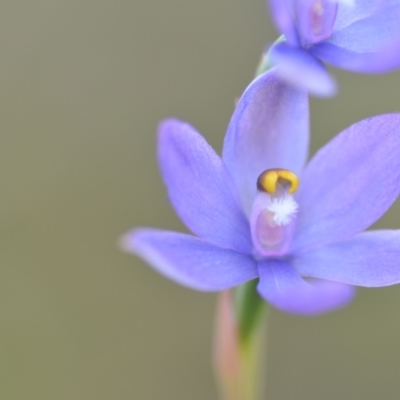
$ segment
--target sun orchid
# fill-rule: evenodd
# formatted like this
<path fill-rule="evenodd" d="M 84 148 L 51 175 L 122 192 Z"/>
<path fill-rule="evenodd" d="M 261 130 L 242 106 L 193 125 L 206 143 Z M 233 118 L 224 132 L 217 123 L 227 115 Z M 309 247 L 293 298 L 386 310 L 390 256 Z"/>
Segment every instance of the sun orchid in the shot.
<path fill-rule="evenodd" d="M 279 71 L 282 77 L 299 87 L 305 88 L 316 95 L 327 96 L 334 94 L 336 87 L 335 81 L 329 74 L 321 61 L 326 62 L 334 66 L 355 72 L 370 73 L 385 72 L 400 66 L 400 0 L 269 0 L 274 21 L 277 27 L 284 36 L 273 45 L 268 54 L 268 61 L 273 65 L 279 65 Z"/>
<path fill-rule="evenodd" d="M 202 291 L 221 291 L 258 277 L 258 290 L 262 297 L 276 307 L 287 312 L 312 315 L 329 311 L 345 305 L 354 297 L 354 286 L 378 287 L 400 282 L 400 230 L 363 231 L 380 218 L 398 196 L 400 187 L 400 114 L 388 114 L 370 118 L 350 126 L 317 152 L 306 166 L 309 137 L 308 97 L 306 92 L 285 83 L 277 75 L 275 68 L 255 80 L 247 89 L 238 103 L 227 130 L 221 159 L 196 130 L 186 123 L 173 119 L 165 120 L 159 127 L 158 154 L 161 170 L 170 200 L 181 219 L 196 236 L 149 228 L 133 229 L 122 238 L 123 249 L 141 257 L 162 274 L 185 286 Z"/>

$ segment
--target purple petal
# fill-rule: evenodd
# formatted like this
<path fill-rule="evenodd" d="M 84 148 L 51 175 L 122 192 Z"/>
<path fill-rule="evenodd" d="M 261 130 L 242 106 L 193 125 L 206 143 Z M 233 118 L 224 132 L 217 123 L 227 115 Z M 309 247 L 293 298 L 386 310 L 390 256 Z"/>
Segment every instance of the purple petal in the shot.
<path fill-rule="evenodd" d="M 307 156 L 309 136 L 308 98 L 306 92 L 293 88 L 279 79 L 274 69 L 257 78 L 246 90 L 238 104 L 229 125 L 223 148 L 223 160 L 231 173 L 238 188 L 245 211 L 249 214 L 256 192 L 256 182 L 258 177 L 265 169 L 276 168 L 286 168 L 298 174 L 302 171 Z"/>
<path fill-rule="evenodd" d="M 352 24 L 358 21 L 366 18 L 374 14 L 380 10 L 380 9 L 388 4 L 388 1 L 394 1 L 392 0 L 349 0 L 347 1 L 343 0 L 339 1 L 339 5 L 337 15 L 335 22 L 334 29 L 336 31 L 343 29 Z"/>
<path fill-rule="evenodd" d="M 364 230 L 381 217 L 397 197 L 400 189 L 400 114 L 388 114 L 367 119 L 353 125 L 334 138 L 317 153 L 308 165 L 302 177 L 298 194 L 299 211 L 297 217 L 297 225 L 291 251 L 301 251 L 350 238 Z"/>
<path fill-rule="evenodd" d="M 271 48 L 269 53 L 270 59 L 273 65 L 277 65 L 277 72 L 284 80 L 297 87 L 304 89 L 317 96 L 333 96 L 336 92 L 336 84 L 322 63 L 316 58 L 304 49 L 289 46 L 286 42 L 281 42 Z"/>
<path fill-rule="evenodd" d="M 399 22 L 400 18 L 400 0 L 392 0 L 385 3 L 381 3 L 380 7 L 367 17 L 359 19 L 344 28 L 340 29 L 335 28 L 334 33 L 326 42 L 316 46 L 312 50 L 313 54 L 330 63 L 336 66 L 347 69 L 360 72 L 383 72 L 400 66 L 400 26 Z"/>
<path fill-rule="evenodd" d="M 219 246 L 243 252 L 250 252 L 252 247 L 249 226 L 245 216 L 241 208 L 232 179 L 219 157 L 207 143 L 202 136 L 189 125 L 177 120 L 166 120 L 160 125 L 159 132 L 158 153 L 160 166 L 164 180 L 168 190 L 170 200 L 181 219 L 197 236 L 206 239 Z"/>
<path fill-rule="evenodd" d="M 400 31 L 399 21 L 400 19 L 400 4 L 393 6 L 384 8 L 368 18 L 362 19 L 339 31 L 335 31 L 327 41 L 339 47 L 345 48 L 352 51 L 362 53 L 367 52 L 374 52 L 378 50 L 383 46 L 391 42 L 394 38 L 398 38 Z"/>
<path fill-rule="evenodd" d="M 294 0 L 269 0 L 272 15 L 276 26 L 279 31 L 284 35 L 286 39 L 290 44 L 295 46 L 300 44 L 300 40 L 298 36 L 297 29 L 295 24 L 294 13 Z"/>
<path fill-rule="evenodd" d="M 368 52 L 360 53 L 344 48 L 342 48 L 331 43 L 321 43 L 311 49 L 312 54 L 333 65 L 340 68 L 356 72 L 373 73 L 383 73 L 399 67 L 400 65 L 400 39 L 387 44 L 375 52 Z"/>
<path fill-rule="evenodd" d="M 336 17 L 338 5 L 335 1 L 329 0 L 297 0 L 295 3 L 295 10 L 298 29 L 303 45 L 308 45 L 316 43 L 327 38 L 331 35 Z"/>
<path fill-rule="evenodd" d="M 280 310 L 292 313 L 307 315 L 316 315 L 334 310 L 342 307 L 348 304 L 354 296 L 354 288 L 350 286 L 334 282 L 317 280 L 309 282 L 304 281 L 291 265 L 285 262 L 268 260 L 259 263 L 259 267 L 260 281 L 258 287 L 260 294 L 273 305 Z"/>
<path fill-rule="evenodd" d="M 400 282 L 400 231 L 396 230 L 384 230 L 380 231 L 372 231 L 362 233 L 353 238 L 343 242 L 326 246 L 307 252 L 297 255 L 291 261 L 295 267 L 302 275 L 312 277 L 326 279 L 359 286 L 374 287 L 390 285 L 395 284 Z"/>
<path fill-rule="evenodd" d="M 229 288 L 255 278 L 258 274 L 256 264 L 252 258 L 237 252 L 216 247 L 202 240 L 192 236 L 178 233 L 151 229 L 138 229 L 127 233 L 122 239 L 121 246 L 126 251 L 137 255 L 144 259 L 157 271 L 180 284 L 197 290 L 208 291 L 217 291 Z"/>

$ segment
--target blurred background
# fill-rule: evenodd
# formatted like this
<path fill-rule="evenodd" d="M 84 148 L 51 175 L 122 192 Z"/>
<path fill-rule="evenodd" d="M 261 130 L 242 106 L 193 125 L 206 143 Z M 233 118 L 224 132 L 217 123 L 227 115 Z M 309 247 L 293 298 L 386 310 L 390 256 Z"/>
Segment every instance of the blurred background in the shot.
<path fill-rule="evenodd" d="M 159 120 L 172 115 L 191 122 L 219 152 L 236 96 L 240 95 L 252 78 L 263 47 L 277 37 L 262 0 L 31 0 L 27 1 L 3 1 L 0 5 L 0 200 L 0 400 L 210 400 L 216 398 L 210 359 L 215 295 L 189 291 L 159 276 L 140 260 L 120 252 L 116 245 L 117 238 L 133 226 L 150 226 L 176 230 L 184 229 L 169 205 L 155 159 L 155 131 Z M 398 400 L 400 391 L 400 286 L 382 289 L 361 290 L 355 302 L 344 310 L 317 318 L 301 318 L 272 311 L 269 335 L 268 400 Z M 336 99 L 312 101 L 312 152 L 346 126 L 365 117 L 400 109 L 400 72 L 379 76 L 361 76 L 334 71 L 342 89 Z M 377 226 L 397 229 L 400 224 L 400 206 L 396 205 Z"/>

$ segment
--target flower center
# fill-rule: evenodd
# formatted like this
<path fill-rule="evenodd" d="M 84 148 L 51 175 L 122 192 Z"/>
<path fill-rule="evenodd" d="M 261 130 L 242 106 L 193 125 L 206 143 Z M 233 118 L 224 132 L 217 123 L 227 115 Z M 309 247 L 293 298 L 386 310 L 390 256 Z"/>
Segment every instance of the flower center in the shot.
<path fill-rule="evenodd" d="M 291 171 L 283 169 L 271 169 L 265 171 L 258 177 L 257 184 L 258 191 L 253 204 L 250 220 L 252 240 L 255 247 L 259 254 L 263 256 L 279 256 L 284 254 L 288 249 L 293 234 L 298 206 L 292 195 L 297 189 L 299 185 L 298 177 Z"/>

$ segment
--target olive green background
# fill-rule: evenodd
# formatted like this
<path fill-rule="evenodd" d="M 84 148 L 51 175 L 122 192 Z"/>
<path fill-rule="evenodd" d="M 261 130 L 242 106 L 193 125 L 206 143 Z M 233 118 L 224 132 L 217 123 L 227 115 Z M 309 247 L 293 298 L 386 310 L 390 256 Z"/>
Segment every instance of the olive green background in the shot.
<path fill-rule="evenodd" d="M 251 80 L 263 47 L 277 37 L 262 0 L 46 0 L 2 1 L 0 5 L 0 218 L 0 400 L 216 400 L 210 356 L 215 295 L 194 292 L 181 287 L 156 274 L 140 260 L 120 252 L 116 245 L 118 237 L 133 226 L 141 225 L 184 230 L 167 201 L 155 157 L 155 131 L 159 120 L 172 115 L 193 123 L 219 151 L 235 99 Z M 271 311 L 267 387 L 268 400 L 398 400 L 400 391 L 400 287 L 362 290 L 354 303 L 342 311 L 316 318 L 302 318 Z M 332 100 L 312 100 L 312 152 L 349 124 L 371 115 L 400 109 L 400 72 L 379 76 L 363 76 L 333 71 L 340 84 L 340 94 Z M 380 221 L 379 227 L 396 228 L 400 226 L 400 209 L 397 205 Z"/>

